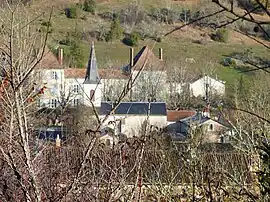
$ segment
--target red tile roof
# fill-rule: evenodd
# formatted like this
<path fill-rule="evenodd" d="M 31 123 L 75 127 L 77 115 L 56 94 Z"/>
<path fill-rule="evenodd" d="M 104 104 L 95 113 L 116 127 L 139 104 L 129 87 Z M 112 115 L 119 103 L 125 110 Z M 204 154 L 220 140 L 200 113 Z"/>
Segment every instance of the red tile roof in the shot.
<path fill-rule="evenodd" d="M 159 60 L 154 54 L 152 50 L 147 46 L 144 46 L 134 58 L 134 64 L 133 69 L 136 70 L 140 70 L 144 64 L 145 62 L 146 64 L 143 70 L 152 71 L 166 71 L 165 67 L 165 63 L 164 62 Z"/>
<path fill-rule="evenodd" d="M 128 79 L 128 76 L 123 74 L 122 70 L 118 69 L 102 68 L 104 69 L 98 69 L 99 76 L 103 79 Z M 85 78 L 86 70 L 87 69 L 79 68 L 69 68 L 64 70 L 65 72 L 65 78 Z"/>
<path fill-rule="evenodd" d="M 45 50 L 44 55 L 42 59 L 39 64 L 39 67 L 43 69 L 59 69 L 63 68 L 59 63 L 59 62 L 57 58 L 52 52 L 52 51 L 48 50 L 50 49 L 46 47 Z"/>
<path fill-rule="evenodd" d="M 168 110 L 167 113 L 167 121 L 173 122 L 178 121 L 185 118 L 192 116 L 196 114 L 196 111 L 186 110 L 172 111 L 174 110 Z"/>

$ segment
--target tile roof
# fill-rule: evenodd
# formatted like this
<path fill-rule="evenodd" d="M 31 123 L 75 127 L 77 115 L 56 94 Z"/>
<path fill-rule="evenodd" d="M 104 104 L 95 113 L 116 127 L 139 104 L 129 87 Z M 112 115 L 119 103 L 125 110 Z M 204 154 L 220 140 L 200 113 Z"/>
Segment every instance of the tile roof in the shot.
<path fill-rule="evenodd" d="M 172 111 L 174 110 L 168 110 L 167 113 L 167 121 L 172 122 L 178 121 L 185 118 L 193 116 L 196 114 L 196 111 L 186 110 Z"/>
<path fill-rule="evenodd" d="M 39 64 L 39 67 L 43 69 L 59 69 L 63 68 L 59 63 L 59 62 L 57 58 L 47 46 L 45 49 L 44 55 L 42 59 Z"/>
<path fill-rule="evenodd" d="M 124 74 L 123 74 L 122 70 L 118 69 L 105 68 L 103 69 L 98 69 L 98 73 L 101 79 L 128 79 L 128 76 Z M 69 68 L 64 70 L 65 76 L 65 78 L 85 78 L 86 70 L 87 69 L 77 68 Z"/>
<path fill-rule="evenodd" d="M 123 115 L 146 115 L 148 111 L 149 103 L 147 102 L 122 102 L 116 109 L 114 113 L 114 114 Z M 166 104 L 163 102 L 153 102 L 151 103 L 150 104 L 150 115 L 161 115 L 166 116 Z M 111 102 L 102 102 L 101 105 L 100 111 L 101 115 L 105 115 L 109 113 L 112 110 L 113 106 Z"/>

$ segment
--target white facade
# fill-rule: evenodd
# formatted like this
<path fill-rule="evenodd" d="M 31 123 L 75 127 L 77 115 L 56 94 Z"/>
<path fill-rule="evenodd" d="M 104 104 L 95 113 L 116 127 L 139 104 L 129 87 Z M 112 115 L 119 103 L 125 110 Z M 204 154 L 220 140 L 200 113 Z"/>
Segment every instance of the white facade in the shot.
<path fill-rule="evenodd" d="M 224 95 L 225 93 L 225 82 L 223 81 L 217 80 L 212 78 L 208 76 L 205 76 L 190 84 L 190 90 L 193 96 L 194 95 L 196 97 L 201 96 L 205 96 L 208 88 L 208 92 L 212 93 L 210 94 Z"/>
<path fill-rule="evenodd" d="M 83 97 L 83 105 L 91 107 L 92 105 L 92 103 L 95 107 L 99 107 L 101 106 L 102 94 L 102 85 L 100 84 L 83 84 L 83 93 L 82 91 Z"/>
<path fill-rule="evenodd" d="M 127 137 L 140 136 L 142 135 L 143 124 L 147 122 L 148 120 L 148 126 L 150 127 L 151 125 L 160 128 L 164 128 L 167 124 L 167 116 L 165 115 L 149 115 L 151 116 L 143 115 L 109 115 L 109 116 L 106 120 L 103 125 L 106 127 L 110 127 L 114 130 L 116 134 L 122 133 L 126 135 Z M 106 117 L 104 115 L 100 117 L 101 121 Z"/>

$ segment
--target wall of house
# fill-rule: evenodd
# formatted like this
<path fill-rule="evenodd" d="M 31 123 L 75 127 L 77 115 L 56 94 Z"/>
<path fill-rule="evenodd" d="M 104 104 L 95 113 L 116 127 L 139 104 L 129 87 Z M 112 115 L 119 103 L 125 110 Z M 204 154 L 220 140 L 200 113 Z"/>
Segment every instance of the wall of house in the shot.
<path fill-rule="evenodd" d="M 220 143 L 221 141 L 221 137 L 224 136 L 224 138 L 227 130 L 228 132 L 228 129 L 224 126 L 210 119 L 202 124 L 204 130 L 203 138 L 203 142 L 212 143 Z"/>
<path fill-rule="evenodd" d="M 115 130 L 115 133 L 123 133 L 129 137 L 137 136 L 141 136 L 143 123 L 147 120 L 147 116 L 145 115 L 110 115 L 107 120 L 104 122 L 103 127 L 109 127 Z M 167 116 L 160 116 L 154 115 L 156 116 L 149 116 L 149 124 L 155 126 L 159 128 L 164 128 L 167 124 Z M 105 116 L 101 116 L 101 121 L 104 117 Z"/>
<path fill-rule="evenodd" d="M 190 88 L 191 92 L 195 97 L 200 96 L 205 96 L 206 90 L 206 84 L 209 84 L 209 89 L 212 94 L 224 95 L 225 93 L 225 84 L 220 81 L 214 79 L 208 76 L 205 76 L 200 79 L 196 81 L 195 82 L 190 84 Z"/>
<path fill-rule="evenodd" d="M 39 76 L 42 78 L 42 82 L 46 87 L 46 88 L 43 95 L 41 96 L 40 97 L 40 107 L 49 107 L 53 105 L 51 104 L 55 102 L 51 101 L 54 100 L 54 101 L 59 99 L 61 90 L 62 90 L 64 78 L 64 70 L 62 69 L 50 69 L 48 70 L 44 70 L 39 72 Z"/>

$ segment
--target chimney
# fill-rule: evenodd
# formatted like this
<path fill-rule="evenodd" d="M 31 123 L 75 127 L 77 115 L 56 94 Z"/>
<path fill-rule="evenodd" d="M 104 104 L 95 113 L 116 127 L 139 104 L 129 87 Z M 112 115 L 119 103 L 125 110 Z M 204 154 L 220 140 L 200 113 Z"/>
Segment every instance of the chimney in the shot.
<path fill-rule="evenodd" d="M 62 66 L 63 64 L 63 50 L 64 49 L 60 48 L 58 50 L 58 60 L 60 65 Z"/>
<path fill-rule="evenodd" d="M 61 138 L 60 140 L 59 134 L 57 134 L 56 143 L 56 148 L 60 148 L 61 146 Z"/>
<path fill-rule="evenodd" d="M 134 65 L 134 49 L 132 48 L 130 48 L 130 66 L 133 67 Z"/>
<path fill-rule="evenodd" d="M 159 48 L 159 60 L 162 61 L 163 61 L 163 49 L 161 48 Z"/>

